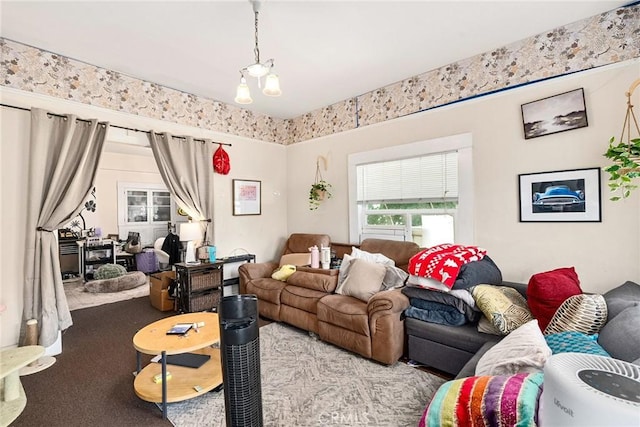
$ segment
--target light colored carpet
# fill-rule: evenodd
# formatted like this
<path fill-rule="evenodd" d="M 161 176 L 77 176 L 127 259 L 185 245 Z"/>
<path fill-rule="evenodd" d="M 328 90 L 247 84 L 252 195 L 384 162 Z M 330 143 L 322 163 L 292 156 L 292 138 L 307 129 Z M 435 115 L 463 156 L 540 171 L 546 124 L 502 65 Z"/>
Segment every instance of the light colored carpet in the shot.
<path fill-rule="evenodd" d="M 63 281 L 65 293 L 70 311 L 85 308 L 97 306 L 104 304 L 116 302 L 149 295 L 149 285 L 147 284 L 128 290 L 111 293 L 93 293 L 84 291 L 83 278 L 77 278 Z"/>
<path fill-rule="evenodd" d="M 361 357 L 312 337 L 308 333 L 280 323 L 272 323 L 260 329 L 260 339 L 263 415 L 265 426 L 324 426 L 328 425 L 393 427 L 416 426 L 427 403 L 445 380 L 400 362 L 392 366 L 385 366 Z M 224 398 L 223 391 L 211 392 L 193 399 L 168 405 L 168 419 L 177 427 L 225 426 Z"/>

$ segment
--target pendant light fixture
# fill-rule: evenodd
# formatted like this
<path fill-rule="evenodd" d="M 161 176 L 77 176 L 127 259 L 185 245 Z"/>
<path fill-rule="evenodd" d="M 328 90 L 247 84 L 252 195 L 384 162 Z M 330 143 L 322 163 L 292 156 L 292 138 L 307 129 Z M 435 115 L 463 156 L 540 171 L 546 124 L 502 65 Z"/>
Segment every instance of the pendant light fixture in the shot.
<path fill-rule="evenodd" d="M 260 54 L 258 40 L 258 30 L 259 10 L 262 3 L 258 0 L 250 0 L 254 11 L 255 33 L 255 45 L 254 49 L 255 63 L 240 69 L 241 78 L 236 93 L 235 102 L 241 104 L 249 104 L 253 102 L 251 96 L 249 87 L 247 84 L 246 75 L 258 79 L 258 87 L 262 88 L 262 77 L 266 77 L 262 93 L 268 96 L 280 96 L 281 93 L 278 76 L 271 71 L 274 65 L 274 60 L 270 59 L 261 64 L 260 59 Z"/>

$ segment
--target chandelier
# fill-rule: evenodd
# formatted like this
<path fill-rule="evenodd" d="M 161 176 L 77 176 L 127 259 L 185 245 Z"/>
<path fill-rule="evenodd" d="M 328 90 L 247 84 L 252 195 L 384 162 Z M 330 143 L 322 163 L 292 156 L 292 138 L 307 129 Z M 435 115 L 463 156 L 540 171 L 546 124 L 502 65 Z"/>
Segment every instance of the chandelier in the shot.
<path fill-rule="evenodd" d="M 255 63 L 240 69 L 241 79 L 236 91 L 235 102 L 241 104 L 249 104 L 254 101 L 251 97 L 249 88 L 247 84 L 246 75 L 256 78 L 258 81 L 258 87 L 262 88 L 262 77 L 266 76 L 263 90 L 263 94 L 276 97 L 281 95 L 278 75 L 271 72 L 274 65 L 274 60 L 270 59 L 261 64 L 260 59 L 260 54 L 258 42 L 258 24 L 260 4 L 260 0 L 250 0 L 254 11 L 255 29 L 255 45 L 254 49 Z"/>

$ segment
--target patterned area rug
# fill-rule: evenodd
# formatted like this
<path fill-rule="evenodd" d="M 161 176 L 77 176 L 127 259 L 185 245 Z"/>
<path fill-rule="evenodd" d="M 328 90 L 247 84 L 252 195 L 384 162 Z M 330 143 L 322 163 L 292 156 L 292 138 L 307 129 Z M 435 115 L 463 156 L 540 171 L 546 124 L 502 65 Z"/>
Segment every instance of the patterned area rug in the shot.
<path fill-rule="evenodd" d="M 263 415 L 265 426 L 373 426 L 388 427 L 416 426 L 426 405 L 444 380 L 434 375 L 411 367 L 401 362 L 389 367 L 366 359 L 312 337 L 308 333 L 280 323 L 272 323 L 260 329 L 260 339 Z M 210 426 L 225 426 L 224 391 L 206 393 L 196 398 L 168 405 L 168 419 L 177 427 Z"/>
<path fill-rule="evenodd" d="M 85 291 L 82 278 L 64 280 L 63 283 L 65 294 L 70 311 L 96 306 L 149 295 L 149 285 L 144 285 L 133 289 L 111 293 L 93 293 Z"/>

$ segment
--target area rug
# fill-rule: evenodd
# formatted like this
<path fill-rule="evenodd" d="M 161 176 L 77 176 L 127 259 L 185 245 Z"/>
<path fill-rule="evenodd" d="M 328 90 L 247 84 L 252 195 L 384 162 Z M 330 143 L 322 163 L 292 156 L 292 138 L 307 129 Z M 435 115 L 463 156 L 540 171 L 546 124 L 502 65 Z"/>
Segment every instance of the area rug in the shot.
<path fill-rule="evenodd" d="M 70 311 L 96 306 L 149 295 L 149 285 L 143 285 L 132 289 L 110 293 L 93 293 L 84 291 L 83 278 L 63 280 L 64 289 Z"/>
<path fill-rule="evenodd" d="M 400 362 L 392 366 L 385 366 L 321 341 L 298 329 L 279 323 L 272 323 L 260 329 L 260 342 L 263 414 L 264 426 L 324 426 L 328 425 L 351 426 L 416 426 L 427 403 L 445 380 Z M 225 426 L 224 391 L 212 391 L 196 398 L 168 405 L 168 419 L 177 427 Z"/>

